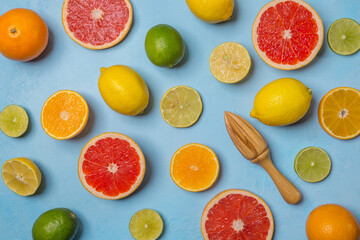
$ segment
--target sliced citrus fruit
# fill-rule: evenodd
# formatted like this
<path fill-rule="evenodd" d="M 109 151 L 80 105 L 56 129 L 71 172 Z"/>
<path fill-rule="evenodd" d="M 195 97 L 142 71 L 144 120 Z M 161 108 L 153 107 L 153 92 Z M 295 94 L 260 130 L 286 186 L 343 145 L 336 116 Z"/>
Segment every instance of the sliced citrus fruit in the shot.
<path fill-rule="evenodd" d="M 338 20 L 331 24 L 330 29 L 329 27 L 327 38 L 329 46 L 335 53 L 342 55 L 350 55 L 356 53 L 360 48 L 360 25 L 356 21 L 347 18 L 343 18 Z"/>
<path fill-rule="evenodd" d="M 205 240 L 243 240 L 247 239 L 262 240 L 271 240 L 273 235 L 274 225 L 272 214 L 268 206 L 261 198 L 254 194 L 244 190 L 230 189 L 232 190 L 225 190 L 214 197 L 206 206 L 203 212 L 201 220 L 201 226 L 202 234 Z"/>
<path fill-rule="evenodd" d="M 144 209 L 135 213 L 132 217 L 129 224 L 129 229 L 132 236 L 137 240 L 155 240 L 159 238 L 162 233 L 163 229 L 163 221 L 160 215 L 155 211 L 151 209 Z"/>
<path fill-rule="evenodd" d="M 160 105 L 160 109 L 163 119 L 170 125 L 174 127 L 182 128 L 189 127 L 196 123 L 200 116 L 202 111 L 202 103 L 201 98 L 197 91 L 189 87 L 185 86 L 177 86 L 168 90 L 164 95 L 161 100 Z"/>
<path fill-rule="evenodd" d="M 49 136 L 55 139 L 62 140 L 69 139 L 74 137 L 82 131 L 86 125 L 88 118 L 89 114 L 89 110 L 88 105 L 83 97 L 78 93 L 74 91 L 68 90 L 62 90 L 55 93 L 48 98 L 44 104 L 41 113 L 41 123 L 44 130 Z"/>
<path fill-rule="evenodd" d="M 139 146 L 129 137 L 119 133 L 104 133 L 90 140 L 82 149 L 78 163 L 78 172 L 80 180 L 84 187 L 91 193 L 97 197 L 105 199 L 118 199 L 126 197 L 135 191 L 141 183 L 143 179 L 145 171 L 145 158 Z"/>
<path fill-rule="evenodd" d="M 174 154 L 171 160 L 170 169 L 170 174 L 173 181 L 181 188 L 188 191 L 195 192 L 203 191 L 211 187 L 217 179 L 220 167 L 218 159 L 216 155 L 213 150 L 206 146 L 201 144 L 196 143 L 192 143 L 184 146 L 177 150 Z"/>
<path fill-rule="evenodd" d="M 326 178 L 329 174 L 331 169 L 331 161 L 327 153 L 323 149 L 316 147 L 307 147 L 299 152 L 296 156 L 294 166 L 296 172 L 301 179 L 308 182 L 317 182 L 321 181 Z"/>
<path fill-rule="evenodd" d="M 355 137 L 360 134 L 360 91 L 356 89 L 347 87 L 340 87 L 334 89 L 330 91 L 321 99 L 318 110 L 318 116 L 319 122 L 322 127 L 327 133 L 336 138 L 341 139 L 350 139 Z"/>
<path fill-rule="evenodd" d="M 130 29 L 133 17 L 132 6 L 129 0 L 104 1 L 100 0 L 65 0 L 62 9 L 62 20 L 64 28 L 69 37 L 77 43 L 84 47 L 91 49 L 103 49 L 111 47 L 122 41 Z"/>
<path fill-rule="evenodd" d="M 211 53 L 209 63 L 211 72 L 215 78 L 221 82 L 228 83 L 235 83 L 241 81 L 248 73 L 250 69 L 251 65 L 251 59 L 249 54 L 245 47 L 237 43 L 233 42 L 226 42 L 216 47 Z"/>
<path fill-rule="evenodd" d="M 25 133 L 28 127 L 29 119 L 27 112 L 21 107 L 17 105 L 7 105 L 0 113 L 0 128 L 3 133 L 10 137 L 19 137 Z"/>
<path fill-rule="evenodd" d="M 8 188 L 14 192 L 22 196 L 28 196 L 34 194 L 38 188 L 41 182 L 42 176 L 40 171 L 36 164 L 27 158 L 22 157 L 20 158 L 16 158 L 6 161 L 2 166 L 1 172 L 3 180 Z"/>
<path fill-rule="evenodd" d="M 315 57 L 319 51 L 322 45 L 324 32 L 322 22 L 319 16 L 311 6 L 302 0 L 274 0 L 264 6 L 258 14 L 253 25 L 252 34 L 253 44 L 257 53 L 266 63 L 273 67 L 284 70 L 291 70 L 300 68 L 311 62 Z"/>

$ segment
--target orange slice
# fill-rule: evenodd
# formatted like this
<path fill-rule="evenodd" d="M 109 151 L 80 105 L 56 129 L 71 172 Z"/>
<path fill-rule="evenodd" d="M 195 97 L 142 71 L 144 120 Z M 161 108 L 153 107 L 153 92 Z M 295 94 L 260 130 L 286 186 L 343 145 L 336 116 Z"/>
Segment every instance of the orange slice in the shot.
<path fill-rule="evenodd" d="M 41 123 L 44 130 L 49 136 L 55 139 L 62 140 L 69 139 L 75 136 L 81 132 L 84 128 L 87 122 L 89 114 L 89 110 L 88 105 L 83 97 L 78 93 L 74 91 L 68 90 L 62 90 L 55 93 L 48 98 L 44 104 L 41 113 Z"/>
<path fill-rule="evenodd" d="M 103 49 L 111 47 L 122 41 L 129 31 L 132 23 L 133 15 L 132 5 L 129 0 L 104 1 L 102 0 L 65 0 L 63 4 L 62 13 L 62 20 L 64 28 L 66 32 L 72 40 L 86 48 L 93 49 Z"/>
<path fill-rule="evenodd" d="M 185 190 L 193 192 L 197 192 L 205 190 L 211 187 L 217 179 L 219 171 L 219 162 L 217 157 L 213 150 L 206 146 L 201 144 L 196 143 L 192 143 L 184 146 L 177 150 L 173 156 L 171 160 L 170 169 L 170 174 L 173 181 L 181 188 Z"/>
<path fill-rule="evenodd" d="M 318 110 L 318 116 L 319 122 L 322 127 L 327 133 L 336 138 L 341 139 L 350 139 L 355 137 L 360 134 L 360 91 L 353 88 L 345 87 L 340 87 L 332 90 L 325 95 L 320 102 Z"/>
<path fill-rule="evenodd" d="M 201 229 L 204 240 L 271 240 L 273 235 L 274 225 L 272 214 L 267 204 L 258 196 L 250 192 L 244 190 L 230 189 L 222 192 L 215 196 L 206 206 L 203 212 L 201 220 Z"/>

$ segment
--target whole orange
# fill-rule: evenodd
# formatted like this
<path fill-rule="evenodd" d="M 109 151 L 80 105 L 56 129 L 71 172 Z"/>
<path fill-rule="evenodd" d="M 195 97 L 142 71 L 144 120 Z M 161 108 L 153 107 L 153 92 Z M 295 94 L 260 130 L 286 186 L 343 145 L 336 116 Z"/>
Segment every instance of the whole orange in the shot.
<path fill-rule="evenodd" d="M 29 61 L 39 56 L 43 52 L 47 45 L 49 35 L 47 26 L 43 19 L 35 12 L 29 9 L 17 8 L 9 11 L 0 16 L 0 52 L 6 57 L 13 60 L 22 61 Z"/>
<path fill-rule="evenodd" d="M 306 233 L 309 240 L 360 240 L 360 231 L 359 224 L 357 220 L 353 214 L 348 210 L 340 205 L 332 204 L 326 204 L 318 207 L 313 210 L 309 215 L 306 224 Z"/>

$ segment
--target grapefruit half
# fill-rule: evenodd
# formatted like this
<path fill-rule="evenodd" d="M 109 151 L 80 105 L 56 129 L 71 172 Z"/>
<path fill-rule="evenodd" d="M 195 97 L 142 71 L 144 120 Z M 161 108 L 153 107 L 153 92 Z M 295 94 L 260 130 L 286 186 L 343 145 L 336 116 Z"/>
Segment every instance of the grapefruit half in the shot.
<path fill-rule="evenodd" d="M 133 15 L 132 10 L 132 6 L 129 0 L 114 0 L 110 1 L 94 0 L 65 0 L 63 4 L 62 13 L 62 20 L 64 28 L 69 37 L 77 43 L 84 47 L 91 49 L 103 49 L 111 47 L 120 42 L 127 34 L 131 27 Z"/>
<path fill-rule="evenodd" d="M 141 183 L 143 179 L 145 171 L 145 158 L 139 146 L 129 137 L 119 133 L 104 133 L 90 140 L 82 149 L 78 163 L 78 172 L 80 180 L 84 187 L 91 193 L 97 197 L 105 199 L 118 199 L 126 197 L 135 191 Z"/>
<path fill-rule="evenodd" d="M 271 240 L 273 235 L 274 225 L 272 214 L 266 203 L 259 197 L 254 194 L 244 190 L 231 189 L 223 191 L 213 198 L 206 206 L 203 212 L 201 222 L 201 228 L 203 236 L 205 240 Z"/>
<path fill-rule="evenodd" d="M 263 7 L 258 14 L 254 22 L 252 30 L 252 37 L 254 48 L 263 60 L 272 67 L 284 70 L 291 70 L 300 68 L 311 62 L 315 57 L 322 46 L 324 33 L 322 21 L 316 11 L 308 4 L 302 0 L 274 0 Z"/>

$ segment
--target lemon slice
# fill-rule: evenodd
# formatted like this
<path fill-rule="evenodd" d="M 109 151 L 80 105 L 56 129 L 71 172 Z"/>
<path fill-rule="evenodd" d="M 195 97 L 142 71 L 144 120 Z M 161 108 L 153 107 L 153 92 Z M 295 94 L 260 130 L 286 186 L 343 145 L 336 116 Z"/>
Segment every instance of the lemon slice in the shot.
<path fill-rule="evenodd" d="M 2 166 L 1 174 L 4 181 L 7 187 L 14 192 L 22 196 L 26 196 L 33 195 L 36 191 L 40 185 L 42 176 L 40 171 L 36 164 L 29 159 L 23 157 L 21 158 L 16 158 L 6 161 Z"/>
<path fill-rule="evenodd" d="M 218 46 L 212 51 L 209 62 L 211 72 L 215 78 L 221 82 L 226 83 L 235 83 L 240 81 L 245 78 L 249 71 L 251 66 L 251 59 L 249 54 L 245 47 L 237 43 L 233 42 L 227 42 Z"/>
<path fill-rule="evenodd" d="M 202 103 L 201 98 L 197 91 L 187 86 L 177 86 L 168 90 L 164 95 L 160 103 L 160 108 L 163 119 L 170 125 L 174 127 L 182 128 L 189 127 L 196 123 L 200 116 L 202 111 Z"/>

